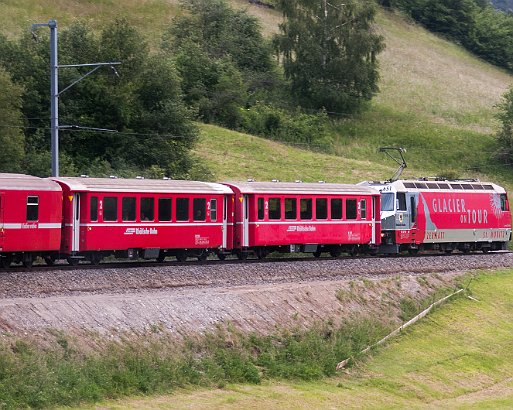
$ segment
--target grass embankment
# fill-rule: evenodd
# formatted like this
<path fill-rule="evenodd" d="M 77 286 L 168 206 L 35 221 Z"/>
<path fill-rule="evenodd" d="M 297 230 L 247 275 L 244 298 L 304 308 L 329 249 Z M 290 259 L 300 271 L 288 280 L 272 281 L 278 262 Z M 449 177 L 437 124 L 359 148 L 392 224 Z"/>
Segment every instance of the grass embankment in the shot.
<path fill-rule="evenodd" d="M 344 374 L 326 380 L 310 382 L 266 382 L 261 385 L 229 385 L 223 389 L 186 392 L 149 399 L 141 398 L 103 403 L 103 407 L 112 409 L 127 408 L 202 408 L 206 409 L 223 408 L 337 408 L 341 406 L 356 408 L 511 408 L 513 404 L 513 348 L 511 336 L 513 332 L 513 270 L 481 273 L 470 285 L 471 293 L 478 302 L 465 297 L 458 298 L 433 313 L 383 348 L 374 353 L 373 357 Z"/>

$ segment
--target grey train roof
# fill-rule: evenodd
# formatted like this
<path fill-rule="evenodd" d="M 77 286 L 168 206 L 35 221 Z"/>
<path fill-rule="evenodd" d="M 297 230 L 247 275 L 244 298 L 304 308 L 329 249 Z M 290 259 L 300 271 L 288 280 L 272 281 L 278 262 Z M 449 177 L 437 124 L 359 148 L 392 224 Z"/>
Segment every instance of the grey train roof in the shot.
<path fill-rule="evenodd" d="M 85 192 L 147 192 L 170 193 L 209 194 L 227 194 L 232 193 L 231 189 L 223 185 L 216 183 L 180 180 L 168 180 L 146 179 L 99 178 L 77 177 L 59 177 L 57 178 L 51 178 L 69 187 L 72 191 Z"/>
<path fill-rule="evenodd" d="M 22 174 L 0 173 L 0 190 L 20 190 L 37 191 L 35 190 L 44 191 L 61 191 L 61 187 L 56 183 L 50 180 L 28 175 Z"/>
<path fill-rule="evenodd" d="M 235 187 L 245 194 L 286 194 L 327 195 L 349 194 L 356 195 L 361 195 L 378 194 L 377 190 L 364 186 L 349 184 L 320 183 L 284 182 L 242 182 L 226 181 L 225 183 Z"/>
<path fill-rule="evenodd" d="M 441 191 L 445 192 L 456 191 L 492 191 L 498 193 L 506 193 L 505 189 L 498 185 L 488 182 L 482 182 L 478 180 L 443 180 L 421 179 L 416 180 L 413 179 L 409 180 L 398 180 L 393 182 L 383 181 L 365 181 L 359 184 L 361 186 L 382 186 L 386 185 L 393 186 L 395 190 L 400 191 Z"/>

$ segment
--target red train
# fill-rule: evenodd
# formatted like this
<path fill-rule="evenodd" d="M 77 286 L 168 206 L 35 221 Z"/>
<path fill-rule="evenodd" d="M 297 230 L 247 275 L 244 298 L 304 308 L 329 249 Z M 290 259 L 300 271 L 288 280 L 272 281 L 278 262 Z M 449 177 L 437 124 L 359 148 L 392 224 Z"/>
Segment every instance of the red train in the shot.
<path fill-rule="evenodd" d="M 203 260 L 212 252 L 222 259 L 233 253 L 243 260 L 251 253 L 262 259 L 270 252 L 308 252 L 318 257 L 323 251 L 337 257 L 341 253 L 395 253 L 404 250 L 415 252 L 422 248 L 465 251 L 480 249 L 484 251 L 504 249 L 511 236 L 511 219 L 506 191 L 496 185 L 481 183 L 401 181 L 390 183 L 365 183 L 353 185 L 314 183 L 242 182 L 211 183 L 191 181 L 89 178 L 61 178 L 43 179 L 19 174 L 0 174 L 0 262 L 4 268 L 15 262 L 29 266 L 38 255 L 51 265 L 56 259 L 67 259 L 71 265 L 85 259 L 95 264 L 107 256 L 163 260 L 172 255 L 182 262 L 191 256 Z"/>
<path fill-rule="evenodd" d="M 506 249 L 511 237 L 511 215 L 507 193 L 503 188 L 497 185 L 476 180 L 460 180 L 450 181 L 424 178 L 417 180 L 399 180 L 391 182 L 365 182 L 360 184 L 378 189 L 381 193 L 381 220 L 382 236 L 381 253 L 398 253 L 406 250 L 413 254 L 421 250 L 435 250 L 450 253 L 454 250 L 465 252 L 480 250 L 484 252 Z"/>

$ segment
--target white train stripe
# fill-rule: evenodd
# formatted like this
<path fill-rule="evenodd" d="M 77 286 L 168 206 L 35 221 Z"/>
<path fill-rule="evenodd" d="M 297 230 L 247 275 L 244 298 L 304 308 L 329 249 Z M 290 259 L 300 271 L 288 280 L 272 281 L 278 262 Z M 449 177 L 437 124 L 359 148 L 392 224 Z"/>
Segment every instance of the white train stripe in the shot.
<path fill-rule="evenodd" d="M 36 223 L 6 223 L 0 224 L 0 228 L 15 230 L 18 229 L 60 229 L 62 225 L 60 224 L 62 223 L 40 223 L 34 222 Z"/>

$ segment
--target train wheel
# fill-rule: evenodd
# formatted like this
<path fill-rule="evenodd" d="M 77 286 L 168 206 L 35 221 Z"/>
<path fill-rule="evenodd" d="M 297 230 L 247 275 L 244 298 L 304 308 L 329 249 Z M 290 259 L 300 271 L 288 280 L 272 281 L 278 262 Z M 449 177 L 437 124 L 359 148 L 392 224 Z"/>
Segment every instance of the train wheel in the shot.
<path fill-rule="evenodd" d="M 266 249 L 260 248 L 256 250 L 256 254 L 257 258 L 261 260 L 262 259 L 266 258 L 267 254 L 267 251 L 265 250 Z"/>
<path fill-rule="evenodd" d="M 33 264 L 33 255 L 29 253 L 25 253 L 27 254 L 23 254 L 22 261 L 23 266 L 26 268 L 31 268 Z"/>
<path fill-rule="evenodd" d="M 410 249 L 409 248 L 408 253 L 413 256 L 418 255 L 419 251 L 419 249 L 417 248 L 412 248 L 414 249 Z"/>
<path fill-rule="evenodd" d="M 45 255 L 44 260 L 47 266 L 54 266 L 55 261 L 55 257 L 51 256 L 46 256 Z"/>
<path fill-rule="evenodd" d="M 217 256 L 219 260 L 224 261 L 226 259 L 226 255 L 222 253 L 217 253 Z"/>
<path fill-rule="evenodd" d="M 331 249 L 330 252 L 330 256 L 335 258 L 340 256 L 341 254 L 341 249 L 338 247 Z"/>
<path fill-rule="evenodd" d="M 486 254 L 490 252 L 490 248 L 487 247 L 483 247 L 482 250 L 482 252 Z"/>
<path fill-rule="evenodd" d="M 0 266 L 5 269 L 9 268 L 12 262 L 12 257 L 11 255 L 7 255 L 0 258 Z"/>
<path fill-rule="evenodd" d="M 165 258 L 166 257 L 164 252 L 160 252 L 158 258 L 157 256 L 156 261 L 160 263 L 164 262 Z"/>
<path fill-rule="evenodd" d="M 453 250 L 451 249 L 446 249 L 445 252 L 445 254 L 449 255 L 452 254 Z"/>
<path fill-rule="evenodd" d="M 68 264 L 72 266 L 77 266 L 79 263 L 79 259 L 77 258 L 68 257 L 67 260 Z"/>
<path fill-rule="evenodd" d="M 240 260 L 246 260 L 247 258 L 247 253 L 243 251 L 239 251 L 241 250 L 237 251 L 237 258 Z"/>
<path fill-rule="evenodd" d="M 313 252 L 313 256 L 316 258 L 319 258 L 321 255 L 321 251 L 315 251 L 317 252 Z"/>
<path fill-rule="evenodd" d="M 187 255 L 185 253 L 181 253 L 177 255 L 176 256 L 177 261 L 181 262 L 185 262 L 187 259 Z"/>
<path fill-rule="evenodd" d="M 97 252 L 94 252 L 90 254 L 88 259 L 92 265 L 97 265 L 101 262 L 102 258 L 101 254 Z"/>
<path fill-rule="evenodd" d="M 204 261 L 206 260 L 208 256 L 208 252 L 204 251 L 200 253 L 197 257 L 198 261 Z"/>

